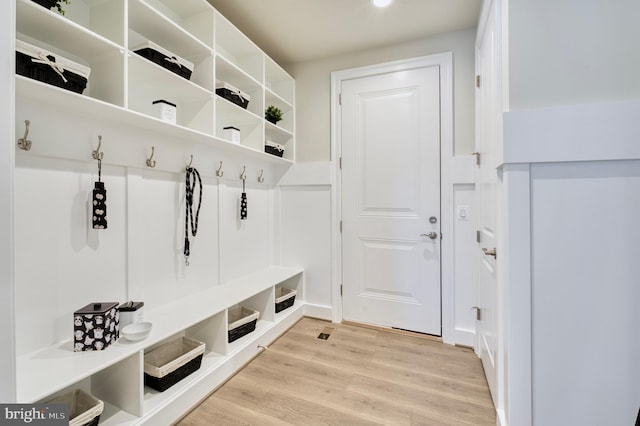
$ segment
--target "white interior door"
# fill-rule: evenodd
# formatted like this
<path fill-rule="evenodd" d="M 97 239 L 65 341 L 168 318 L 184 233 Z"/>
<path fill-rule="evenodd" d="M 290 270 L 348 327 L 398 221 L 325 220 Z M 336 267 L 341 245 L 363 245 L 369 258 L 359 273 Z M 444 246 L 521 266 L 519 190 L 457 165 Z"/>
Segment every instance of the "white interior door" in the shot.
<path fill-rule="evenodd" d="M 479 241 L 477 253 L 477 309 L 479 310 L 476 323 L 476 350 L 482 361 L 485 373 L 495 406 L 497 406 L 496 373 L 497 351 L 497 272 L 496 268 L 497 193 L 497 145 L 496 122 L 498 101 L 496 88 L 495 35 L 493 18 L 489 18 L 482 37 L 478 53 L 478 65 L 482 83 L 477 91 L 478 99 L 478 136 L 476 142 L 476 149 L 479 154 L 479 166 L 476 171 L 475 181 L 477 198 Z"/>
<path fill-rule="evenodd" d="M 347 320 L 415 331 L 441 336 L 440 227 L 440 119 L 439 66 L 421 68 L 387 73 L 343 81 L 341 88 L 342 189 L 343 318 Z"/>

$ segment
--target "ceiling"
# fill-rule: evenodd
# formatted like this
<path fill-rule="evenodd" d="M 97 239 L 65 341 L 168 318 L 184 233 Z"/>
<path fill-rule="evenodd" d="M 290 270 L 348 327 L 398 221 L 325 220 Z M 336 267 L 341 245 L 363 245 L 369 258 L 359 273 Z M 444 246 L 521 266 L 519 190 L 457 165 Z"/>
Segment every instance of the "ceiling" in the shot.
<path fill-rule="evenodd" d="M 480 12 L 481 0 L 395 0 L 388 8 L 378 9 L 371 6 L 370 0 L 207 0 L 218 10 L 278 63 L 287 64 L 302 62 L 424 38 L 440 33 L 475 27 Z"/>

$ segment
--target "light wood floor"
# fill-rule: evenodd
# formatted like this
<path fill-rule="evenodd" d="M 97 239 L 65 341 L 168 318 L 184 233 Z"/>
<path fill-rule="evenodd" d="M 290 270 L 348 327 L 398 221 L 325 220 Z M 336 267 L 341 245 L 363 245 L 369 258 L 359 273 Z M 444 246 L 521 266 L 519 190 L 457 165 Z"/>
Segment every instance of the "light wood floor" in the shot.
<path fill-rule="evenodd" d="M 496 425 L 494 409 L 480 363 L 472 350 L 448 345 L 420 338 L 350 325 L 334 324 L 314 319 L 304 318 L 183 419 L 179 426 L 206 425 L 423 425 Z M 335 328 L 327 341 L 317 339 L 318 334 L 326 327 Z"/>

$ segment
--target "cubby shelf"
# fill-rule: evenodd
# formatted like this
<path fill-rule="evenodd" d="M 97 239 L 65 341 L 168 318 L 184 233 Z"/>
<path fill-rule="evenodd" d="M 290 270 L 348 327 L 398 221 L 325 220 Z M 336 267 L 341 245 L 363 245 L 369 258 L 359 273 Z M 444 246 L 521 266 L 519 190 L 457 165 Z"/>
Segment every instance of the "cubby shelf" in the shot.
<path fill-rule="evenodd" d="M 129 342 L 122 338 L 104 351 L 74 353 L 71 339 L 17 358 L 18 384 L 18 401 L 33 402 L 40 400 L 135 354 L 160 343 L 222 312 L 229 308 L 250 298 L 296 276 L 301 277 L 303 271 L 299 268 L 273 266 L 239 278 L 196 294 L 191 294 L 162 306 L 151 307 L 145 314 L 145 319 L 154 325 L 149 337 L 139 342 Z M 259 321 L 255 335 L 233 342 L 225 352 L 233 353 L 248 340 L 268 329 L 274 321 Z M 206 365 L 211 368 L 224 359 L 224 355 L 208 353 Z M 221 338 L 226 339 L 226 332 Z"/>

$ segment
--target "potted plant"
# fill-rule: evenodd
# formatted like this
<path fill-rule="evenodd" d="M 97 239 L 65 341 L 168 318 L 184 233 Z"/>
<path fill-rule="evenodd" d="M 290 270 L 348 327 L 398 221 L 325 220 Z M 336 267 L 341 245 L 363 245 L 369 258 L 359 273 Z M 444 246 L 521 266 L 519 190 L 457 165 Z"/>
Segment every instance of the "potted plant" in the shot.
<path fill-rule="evenodd" d="M 31 0 L 42 6 L 48 9 L 55 7 L 60 14 L 63 15 L 65 14 L 65 10 L 62 8 L 62 4 L 70 4 L 70 0 Z"/>
<path fill-rule="evenodd" d="M 270 122 L 276 125 L 278 121 L 282 120 L 283 114 L 281 110 L 273 105 L 269 105 L 265 111 L 265 119 Z"/>

